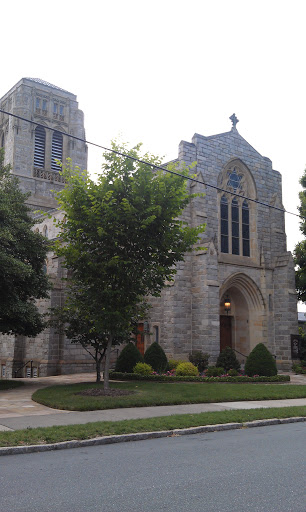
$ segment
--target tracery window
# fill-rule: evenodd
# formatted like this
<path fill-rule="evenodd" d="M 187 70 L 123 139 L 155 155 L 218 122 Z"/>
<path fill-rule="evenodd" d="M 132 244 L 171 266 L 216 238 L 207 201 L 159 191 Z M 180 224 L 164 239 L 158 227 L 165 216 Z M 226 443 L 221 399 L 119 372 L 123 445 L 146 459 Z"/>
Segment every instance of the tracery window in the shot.
<path fill-rule="evenodd" d="M 249 215 L 249 209 L 248 202 L 245 200 L 242 204 L 242 240 L 243 256 L 250 256 L 250 236 Z"/>
<path fill-rule="evenodd" d="M 221 200 L 221 207 L 220 205 L 221 213 L 221 252 L 228 253 L 229 251 L 228 229 L 228 202 L 226 197 L 222 195 Z"/>
<path fill-rule="evenodd" d="M 218 185 L 222 191 L 220 195 L 219 211 L 220 233 L 219 244 L 220 242 L 220 252 L 246 257 L 251 257 L 251 247 L 257 241 L 251 237 L 250 221 L 254 214 L 254 206 L 245 198 L 249 196 L 252 200 L 256 198 L 256 187 L 252 176 L 249 170 L 242 161 L 236 159 L 231 161 L 225 169 L 220 174 L 218 180 Z"/>

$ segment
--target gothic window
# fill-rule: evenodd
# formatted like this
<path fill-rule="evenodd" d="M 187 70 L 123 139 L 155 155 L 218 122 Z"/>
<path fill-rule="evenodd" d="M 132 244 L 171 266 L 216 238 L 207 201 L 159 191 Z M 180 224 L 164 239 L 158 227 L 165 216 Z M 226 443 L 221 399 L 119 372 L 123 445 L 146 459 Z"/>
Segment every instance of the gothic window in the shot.
<path fill-rule="evenodd" d="M 34 156 L 34 166 L 40 168 L 44 168 L 45 162 L 45 143 L 46 137 L 44 128 L 40 126 L 37 126 L 35 130 Z"/>
<path fill-rule="evenodd" d="M 239 208 L 238 201 L 235 197 L 232 201 L 231 212 L 231 216 L 232 224 L 231 222 L 232 234 L 232 254 L 240 255 L 239 254 Z"/>
<path fill-rule="evenodd" d="M 229 177 L 227 185 L 230 187 L 232 187 L 235 193 L 236 193 L 237 189 L 239 192 L 241 189 L 241 182 L 242 176 L 237 174 L 237 171 L 235 167 L 229 174 L 228 177 Z"/>
<path fill-rule="evenodd" d="M 228 202 L 226 197 L 222 195 L 221 200 L 221 252 L 228 253 L 229 251 L 228 229 Z"/>
<path fill-rule="evenodd" d="M 63 151 L 63 139 L 62 134 L 56 131 L 53 133 L 52 140 L 52 144 L 51 165 L 51 169 L 55 171 L 59 171 L 61 168 L 56 161 L 58 161 L 56 160 L 62 161 Z"/>
<path fill-rule="evenodd" d="M 42 111 L 43 115 L 47 115 L 47 100 L 44 99 L 42 102 Z"/>
<path fill-rule="evenodd" d="M 40 98 L 36 98 L 36 113 L 40 114 Z"/>
<path fill-rule="evenodd" d="M 5 142 L 4 132 L 3 134 L 2 132 L 1 141 L 1 148 L 4 148 Z"/>
<path fill-rule="evenodd" d="M 249 216 L 249 207 L 247 201 L 245 200 L 242 204 L 242 240 L 243 256 L 250 256 L 250 237 Z"/>

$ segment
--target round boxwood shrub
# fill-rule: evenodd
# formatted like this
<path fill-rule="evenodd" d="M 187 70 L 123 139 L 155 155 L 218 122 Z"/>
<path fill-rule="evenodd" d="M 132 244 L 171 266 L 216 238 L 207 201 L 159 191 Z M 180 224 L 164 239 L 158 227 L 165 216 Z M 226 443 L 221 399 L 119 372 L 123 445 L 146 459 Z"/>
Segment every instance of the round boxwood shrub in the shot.
<path fill-rule="evenodd" d="M 176 375 L 179 376 L 197 376 L 198 374 L 198 370 L 196 366 L 195 366 L 190 362 L 183 362 L 179 364 L 176 369 Z"/>
<path fill-rule="evenodd" d="M 224 368 L 222 367 L 211 366 L 209 367 L 208 367 L 205 373 L 206 377 L 216 377 L 220 376 L 224 374 Z"/>
<path fill-rule="evenodd" d="M 247 358 L 245 366 L 245 371 L 246 375 L 251 376 L 257 375 L 262 376 L 272 376 L 277 375 L 277 369 L 274 357 L 272 355 L 263 343 L 259 343 L 261 344 L 256 345 Z"/>
<path fill-rule="evenodd" d="M 170 359 L 169 358 L 167 367 L 169 371 L 174 370 L 175 370 L 180 363 L 184 361 L 174 359 Z"/>
<path fill-rule="evenodd" d="M 138 362 L 143 362 L 143 358 L 139 351 L 133 342 L 129 342 L 124 348 L 120 354 L 116 363 L 115 371 L 119 372 L 128 373 L 132 373 L 135 366 Z"/>
<path fill-rule="evenodd" d="M 234 350 L 230 347 L 226 347 L 225 349 L 221 351 L 217 360 L 216 365 L 218 367 L 223 367 L 226 372 L 227 372 L 231 369 L 236 369 L 234 370 L 240 371 L 240 364 L 235 354 Z"/>
<path fill-rule="evenodd" d="M 141 375 L 147 376 L 152 374 L 153 370 L 151 366 L 147 364 L 142 362 L 138 362 L 134 367 L 133 369 L 133 373 Z"/>
<path fill-rule="evenodd" d="M 156 342 L 153 342 L 147 349 L 144 355 L 144 362 L 147 364 L 151 365 L 151 366 L 155 371 L 159 373 L 163 373 L 167 368 L 168 361 L 165 353 L 161 346 Z"/>
<path fill-rule="evenodd" d="M 200 351 L 191 351 L 193 352 L 189 354 L 189 361 L 198 368 L 198 370 L 201 374 L 208 366 L 208 364 L 209 354 L 203 352 L 199 350 Z"/>

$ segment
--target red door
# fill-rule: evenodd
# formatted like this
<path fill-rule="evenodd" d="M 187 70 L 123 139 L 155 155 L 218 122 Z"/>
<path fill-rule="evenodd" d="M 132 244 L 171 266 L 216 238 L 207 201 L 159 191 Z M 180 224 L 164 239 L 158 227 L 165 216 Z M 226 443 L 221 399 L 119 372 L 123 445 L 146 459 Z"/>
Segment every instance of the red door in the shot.
<path fill-rule="evenodd" d="M 220 318 L 220 352 L 226 348 L 227 346 L 232 347 L 232 335 L 231 316 L 221 315 Z"/>
<path fill-rule="evenodd" d="M 144 355 L 144 325 L 143 323 L 139 323 L 138 326 L 138 333 L 136 337 L 136 346 L 142 355 Z"/>

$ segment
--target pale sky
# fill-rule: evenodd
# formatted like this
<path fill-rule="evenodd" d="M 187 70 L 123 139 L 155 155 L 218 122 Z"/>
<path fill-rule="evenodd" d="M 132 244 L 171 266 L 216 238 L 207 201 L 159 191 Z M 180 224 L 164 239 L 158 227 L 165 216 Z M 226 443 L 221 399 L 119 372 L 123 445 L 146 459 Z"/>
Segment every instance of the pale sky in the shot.
<path fill-rule="evenodd" d="M 235 112 L 239 120 L 238 131 L 258 152 L 272 160 L 273 166 L 283 176 L 283 204 L 287 210 L 295 212 L 298 204 L 299 179 L 306 166 L 306 107 L 305 32 L 306 0 L 188 0 L 96 0 L 78 2 L 70 0 L 54 0 L 50 3 L 34 0 L 16 0 L 9 5 L 7 1 L 1 8 L 1 65 L 0 98 L 23 77 L 40 78 L 77 95 L 79 107 L 85 114 L 86 137 L 90 141 L 109 147 L 110 140 L 121 134 L 122 140 L 132 143 L 144 142 L 144 149 L 170 160 L 176 157 L 180 140 L 191 141 L 193 134 L 212 135 L 231 130 L 229 116 Z M 298 229 L 299 219 L 286 214 L 287 241 L 289 251 L 302 237 Z M 100 172 L 102 151 L 89 147 L 89 172 Z"/>

